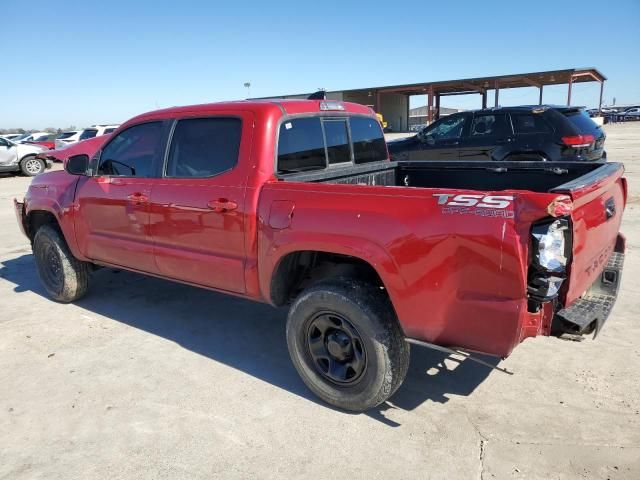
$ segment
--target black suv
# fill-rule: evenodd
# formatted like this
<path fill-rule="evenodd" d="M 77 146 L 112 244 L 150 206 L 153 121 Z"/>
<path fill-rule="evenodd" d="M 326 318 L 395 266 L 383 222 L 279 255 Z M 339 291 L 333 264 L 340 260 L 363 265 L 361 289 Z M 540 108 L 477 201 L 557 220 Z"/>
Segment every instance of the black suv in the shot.
<path fill-rule="evenodd" d="M 583 108 L 555 106 L 520 106 L 516 107 L 503 107 L 456 113 L 442 118 L 421 130 L 416 136 L 387 143 L 391 160 L 485 160 L 506 161 L 529 160 L 552 161 L 606 161 L 606 154 L 604 150 L 605 132 L 589 116 Z"/>

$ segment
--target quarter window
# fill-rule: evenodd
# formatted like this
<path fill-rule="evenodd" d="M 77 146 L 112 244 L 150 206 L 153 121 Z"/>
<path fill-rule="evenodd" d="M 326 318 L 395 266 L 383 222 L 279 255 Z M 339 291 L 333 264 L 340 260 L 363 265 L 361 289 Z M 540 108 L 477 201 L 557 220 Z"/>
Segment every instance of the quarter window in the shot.
<path fill-rule="evenodd" d="M 166 170 L 166 175 L 172 177 L 210 177 L 232 169 L 236 164 L 238 160 L 242 128 L 241 120 L 237 118 L 218 117 L 220 118 L 202 118 L 179 120 L 176 126 L 172 138 Z"/>
<path fill-rule="evenodd" d="M 162 141 L 162 122 L 151 122 L 133 126 L 122 132 L 112 139 L 101 153 L 98 171 L 98 175 L 137 177 L 153 177 L 153 161 L 159 157 Z"/>
<path fill-rule="evenodd" d="M 517 134 L 547 133 L 551 131 L 549 126 L 546 122 L 540 115 L 526 114 L 516 114 L 511 116 L 513 124 L 514 132 Z"/>

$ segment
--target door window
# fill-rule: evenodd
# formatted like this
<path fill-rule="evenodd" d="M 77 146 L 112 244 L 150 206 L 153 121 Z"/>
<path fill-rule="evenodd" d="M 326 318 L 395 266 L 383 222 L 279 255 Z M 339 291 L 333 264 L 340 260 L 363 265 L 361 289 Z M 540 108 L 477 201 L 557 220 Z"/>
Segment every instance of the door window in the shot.
<path fill-rule="evenodd" d="M 425 132 L 425 136 L 431 136 L 435 140 L 448 140 L 460 138 L 465 124 L 466 116 L 462 115 L 456 115 L 443 118 L 431 126 L 426 128 Z"/>
<path fill-rule="evenodd" d="M 471 137 L 486 137 L 490 136 L 495 137 L 506 137 L 511 135 L 511 130 L 508 125 L 506 115 L 502 114 L 493 114 L 489 115 L 477 115 L 474 117 L 471 129 Z"/>
<path fill-rule="evenodd" d="M 173 134 L 166 169 L 166 175 L 170 177 L 184 178 L 195 177 L 210 177 L 231 170 L 237 164 L 242 130 L 242 123 L 239 118 L 219 117 L 217 118 L 199 118 L 179 120 Z"/>
<path fill-rule="evenodd" d="M 162 141 L 162 122 L 151 122 L 133 126 L 122 132 L 112 139 L 101 152 L 97 175 L 137 177 L 153 177 L 153 161 L 159 157 Z"/>

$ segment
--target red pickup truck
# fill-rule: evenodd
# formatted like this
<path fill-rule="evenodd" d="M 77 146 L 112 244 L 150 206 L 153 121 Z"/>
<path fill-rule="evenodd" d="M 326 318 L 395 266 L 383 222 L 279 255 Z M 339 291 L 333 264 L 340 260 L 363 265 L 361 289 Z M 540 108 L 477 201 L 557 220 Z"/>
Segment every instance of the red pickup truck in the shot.
<path fill-rule="evenodd" d="M 408 369 L 410 342 L 437 348 L 453 348 L 505 357 L 524 339 L 538 335 L 597 334 L 612 308 L 620 281 L 626 241 L 619 231 L 627 190 L 621 163 L 470 162 L 390 162 L 380 123 L 367 106 L 324 100 L 301 101 L 245 101 L 172 108 L 144 114 L 123 124 L 92 158 L 80 154 L 67 159 L 64 170 L 35 176 L 23 202 L 14 201 L 20 225 L 32 244 L 39 277 L 52 299 L 71 303 L 86 294 L 92 270 L 100 266 L 123 268 L 280 306 L 290 304 L 286 336 L 292 360 L 305 383 L 325 401 L 340 408 L 362 411 L 382 403 L 399 388 Z"/>

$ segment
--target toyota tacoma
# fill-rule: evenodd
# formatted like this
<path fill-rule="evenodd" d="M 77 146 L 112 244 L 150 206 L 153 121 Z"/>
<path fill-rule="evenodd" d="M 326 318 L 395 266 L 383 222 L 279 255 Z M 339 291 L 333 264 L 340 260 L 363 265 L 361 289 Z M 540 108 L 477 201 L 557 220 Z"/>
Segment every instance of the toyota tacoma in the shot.
<path fill-rule="evenodd" d="M 38 275 L 52 300 L 71 303 L 87 293 L 93 269 L 103 266 L 130 270 L 289 308 L 286 335 L 292 361 L 306 385 L 330 405 L 353 411 L 365 411 L 385 401 L 402 385 L 408 367 L 411 344 L 507 357 L 520 342 L 535 335 L 597 335 L 610 312 L 618 292 L 626 242 L 619 231 L 627 190 L 621 163 L 557 162 L 390 162 L 380 123 L 370 107 L 327 100 L 245 101 L 171 108 L 139 115 L 118 128 L 94 155 L 74 155 L 65 161 L 65 170 L 35 176 L 23 201 L 14 201 L 19 224 L 32 244 Z"/>

